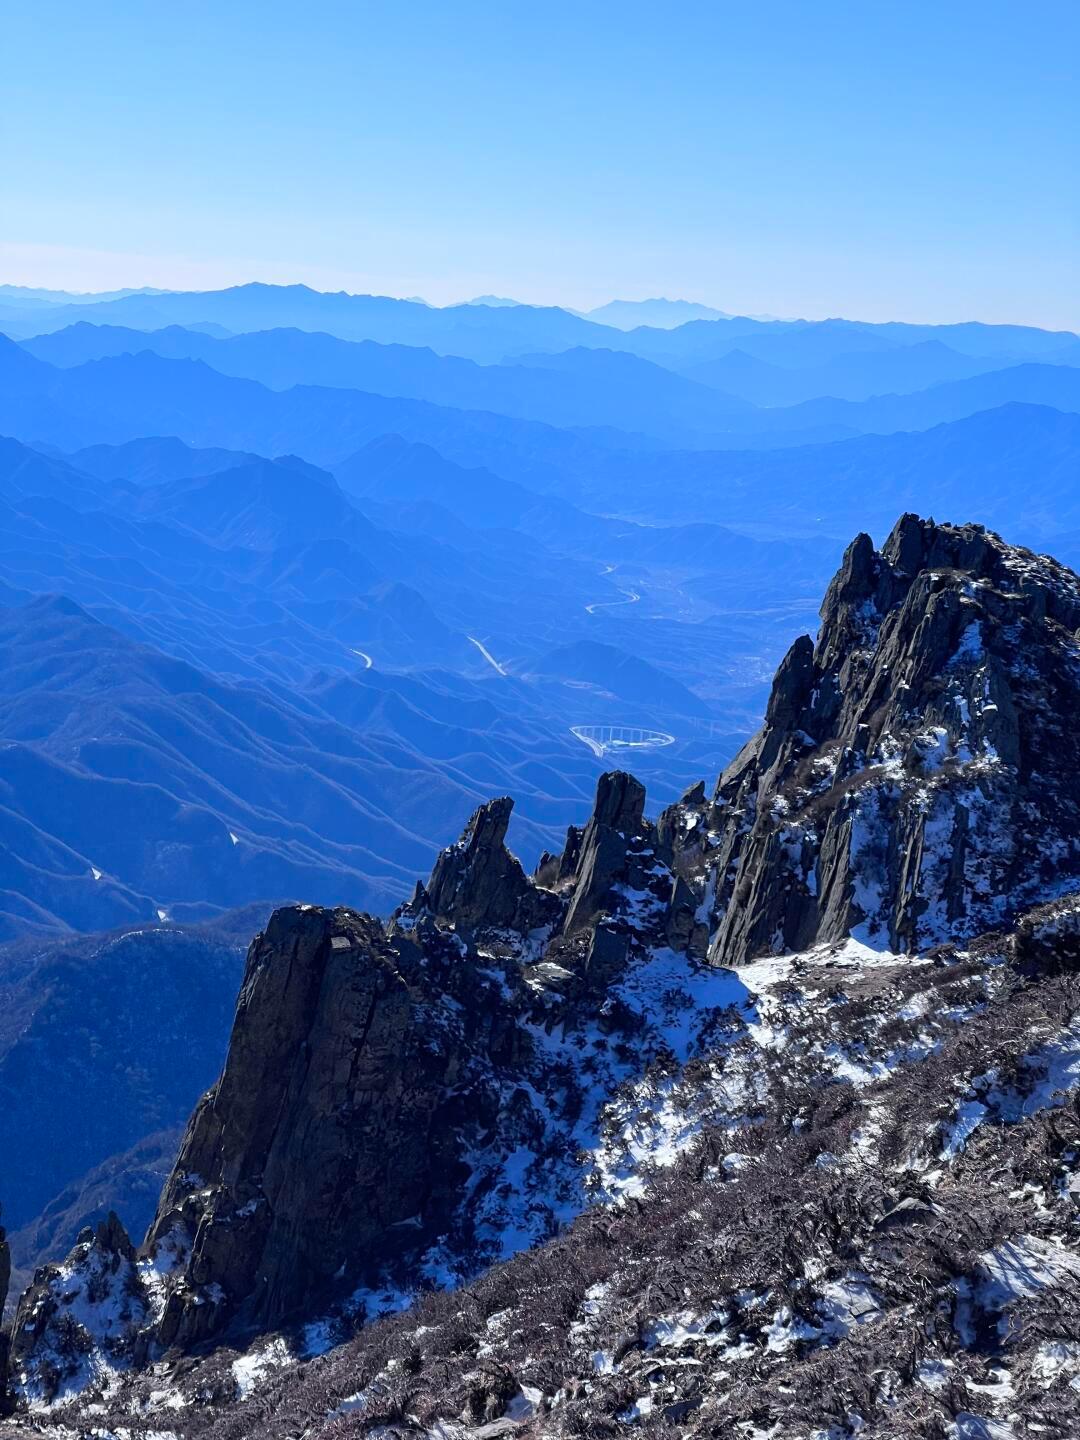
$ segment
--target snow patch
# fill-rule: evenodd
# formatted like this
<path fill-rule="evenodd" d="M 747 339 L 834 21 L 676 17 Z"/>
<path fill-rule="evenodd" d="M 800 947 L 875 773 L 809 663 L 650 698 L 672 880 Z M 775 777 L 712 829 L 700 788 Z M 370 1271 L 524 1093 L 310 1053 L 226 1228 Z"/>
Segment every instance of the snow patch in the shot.
<path fill-rule="evenodd" d="M 289 1364 L 293 1358 L 288 1346 L 282 1338 L 276 1337 L 261 1349 L 253 1349 L 232 1363 L 231 1370 L 238 1387 L 239 1399 L 246 1400 L 261 1385 L 273 1370 Z"/>

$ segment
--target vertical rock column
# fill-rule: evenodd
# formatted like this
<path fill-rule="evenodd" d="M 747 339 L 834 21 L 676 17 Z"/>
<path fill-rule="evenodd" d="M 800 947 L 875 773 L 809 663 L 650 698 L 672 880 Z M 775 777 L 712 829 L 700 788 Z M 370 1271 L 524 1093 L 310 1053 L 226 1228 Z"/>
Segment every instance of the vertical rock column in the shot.
<path fill-rule="evenodd" d="M 172 1285 L 159 1338 L 164 1345 L 197 1343 L 233 1324 L 270 1326 L 340 1277 L 380 1264 L 395 1225 L 422 1225 L 434 1192 L 453 1166 L 434 1112 L 457 1071 L 459 1039 L 447 1013 L 412 989 L 377 921 L 345 910 L 327 911 L 294 907 L 278 911 L 251 948 L 224 1074 L 197 1105 L 148 1239 L 165 1243 L 177 1230 L 187 1253 L 183 1274 Z"/>

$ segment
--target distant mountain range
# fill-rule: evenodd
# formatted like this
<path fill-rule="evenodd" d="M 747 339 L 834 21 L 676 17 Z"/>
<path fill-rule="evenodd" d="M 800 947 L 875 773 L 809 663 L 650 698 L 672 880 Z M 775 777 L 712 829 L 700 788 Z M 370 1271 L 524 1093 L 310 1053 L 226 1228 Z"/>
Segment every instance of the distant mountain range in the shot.
<path fill-rule="evenodd" d="M 98 304 L 134 296 L 148 296 L 164 294 L 168 292 L 151 287 L 129 288 L 100 292 L 75 292 L 7 284 L 0 284 L 0 303 L 26 304 L 31 306 L 56 305 Z"/>
<path fill-rule="evenodd" d="M 568 347 L 605 334 L 604 329 L 557 307 L 462 305 L 440 309 L 418 301 L 317 292 L 305 286 L 273 286 L 250 284 L 216 292 L 174 292 L 157 295 L 128 295 L 87 305 L 56 305 L 29 313 L 19 309 L 8 315 L 0 304 L 0 326 L 22 336 L 60 329 L 78 320 L 143 329 L 211 322 L 233 333 L 285 327 L 324 332 L 346 339 L 428 346 L 444 354 L 455 354 L 490 362 L 527 349 Z"/>
<path fill-rule="evenodd" d="M 853 529 L 884 533 L 903 508 L 986 522 L 1068 559 L 1080 554 L 1080 340 L 1016 326 L 902 326 L 690 318 L 682 305 L 653 301 L 607 315 L 654 322 L 625 330 L 555 308 L 484 302 L 455 307 L 253 284 L 224 291 L 77 297 L 0 292 L 29 327 L 22 343 L 0 337 L 0 460 L 0 820 L 7 842 L 0 885 L 0 935 L 201 919 L 255 900 L 293 895 L 388 908 L 475 803 L 496 790 L 518 795 L 515 844 L 528 858 L 557 845 L 556 817 L 584 815 L 598 762 L 571 727 L 628 723 L 675 735 L 673 747 L 641 754 L 637 767 L 661 798 L 738 748 L 792 631 L 813 625 L 814 601 Z"/>
<path fill-rule="evenodd" d="M 757 448 L 841 439 L 854 434 L 923 429 L 1010 402 L 1042 404 L 1069 411 L 1080 409 L 1080 367 L 1027 361 L 915 391 L 854 401 L 822 397 L 785 407 L 758 408 L 628 354 L 579 347 L 508 366 L 483 366 L 410 348 L 355 344 L 291 329 L 223 339 L 177 329 L 149 333 L 81 325 L 19 345 L 0 340 L 0 375 L 6 383 L 0 402 L 0 428 L 32 442 L 44 441 L 70 449 L 104 441 L 116 444 L 148 434 L 176 434 L 190 443 L 273 453 L 292 450 L 319 464 L 335 463 L 369 439 L 391 432 L 441 448 L 463 444 L 469 456 L 496 438 L 519 458 L 566 452 L 580 441 L 562 432 L 573 429 L 592 449 L 693 448 Z"/>
<path fill-rule="evenodd" d="M 255 380 L 276 390 L 305 385 L 352 389 L 381 395 L 420 399 L 451 408 L 485 411 L 567 427 L 593 426 L 647 432 L 661 439 L 720 432 L 753 412 L 749 402 L 723 397 L 713 389 L 632 355 L 579 347 L 559 355 L 536 354 L 509 365 L 484 365 L 424 348 L 340 340 L 333 336 L 294 329 L 266 331 L 220 339 L 178 327 L 149 332 L 83 323 L 24 342 L 26 351 L 54 365 L 72 369 L 94 360 L 149 351 L 166 358 L 201 360 L 222 374 Z"/>
<path fill-rule="evenodd" d="M 672 329 L 691 320 L 731 319 L 728 313 L 699 303 L 678 299 L 656 298 L 636 301 L 614 300 L 587 312 L 587 317 L 596 323 L 613 326 L 622 330 L 630 330 L 643 326 L 665 329 Z"/>
<path fill-rule="evenodd" d="M 485 510 L 483 471 L 472 488 L 451 483 L 448 509 L 439 505 L 440 478 L 463 475 L 438 456 L 389 441 L 351 472 L 365 476 L 373 519 L 351 502 L 330 475 L 298 460 L 187 450 L 174 439 L 83 451 L 72 466 L 9 441 L 0 443 L 0 517 L 8 541 L 0 560 L 0 754 L 0 821 L 5 831 L 0 934 L 65 926 L 83 930 L 204 917 L 261 896 L 315 894 L 385 909 L 403 894 L 407 878 L 452 831 L 461 812 L 494 785 L 521 794 L 517 844 L 534 855 L 558 839 L 549 827 L 559 808 L 586 807 L 596 760 L 570 733 L 571 723 L 619 720 L 666 725 L 681 736 L 679 749 L 645 767 L 675 791 L 693 756 L 736 741 L 732 726 L 715 728 L 710 707 L 662 669 L 680 626 L 646 645 L 658 661 L 637 660 L 636 690 L 609 680 L 630 657 L 609 642 L 603 672 L 584 685 L 579 660 L 559 664 L 558 635 L 610 635 L 624 594 L 587 557 L 595 544 L 616 557 L 629 528 L 508 485 L 504 508 Z M 681 646 L 731 645 L 731 633 L 697 626 Z M 416 476 L 411 494 L 396 494 L 375 478 L 401 474 L 405 462 Z M 830 563 L 829 547 L 806 558 L 814 574 Z M 492 651 L 516 673 L 496 671 Z"/>
<path fill-rule="evenodd" d="M 735 317 L 690 319 L 669 329 L 670 310 L 661 325 L 638 323 L 629 330 L 557 307 L 475 303 L 439 308 L 422 301 L 315 291 L 303 285 L 275 286 L 256 283 L 207 292 L 132 293 L 75 304 L 52 304 L 32 308 L 0 300 L 0 330 L 22 339 L 82 321 L 140 329 L 220 327 L 232 334 L 285 327 L 324 332 L 345 339 L 422 346 L 491 364 L 534 350 L 554 352 L 574 347 L 624 349 L 658 363 L 689 364 L 716 358 L 739 347 L 773 363 L 796 366 L 822 362 L 836 354 L 910 346 L 934 339 L 965 355 L 1016 360 L 1047 358 L 1078 340 L 1072 332 L 1051 332 L 1023 326 L 968 323 L 935 326 L 897 323 L 877 324 L 836 319 L 817 322 Z"/>

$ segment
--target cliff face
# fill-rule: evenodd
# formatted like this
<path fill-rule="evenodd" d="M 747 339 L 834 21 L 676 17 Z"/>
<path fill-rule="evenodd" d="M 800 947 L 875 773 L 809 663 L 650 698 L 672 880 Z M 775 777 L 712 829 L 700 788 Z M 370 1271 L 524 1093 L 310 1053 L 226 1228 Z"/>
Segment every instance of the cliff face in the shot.
<path fill-rule="evenodd" d="M 808 950 L 807 967 L 835 961 L 814 948 L 856 937 L 855 953 L 875 963 L 1008 924 L 1024 908 L 1067 891 L 1080 873 L 1080 798 L 1073 719 L 1080 711 L 1080 581 L 1054 562 L 1009 547 L 976 527 L 947 527 L 904 517 L 879 555 L 859 536 L 825 597 L 818 641 L 797 640 L 777 672 L 763 727 L 722 775 L 711 799 L 701 783 L 651 822 L 640 783 L 621 771 L 600 777 L 592 818 L 529 877 L 505 847 L 511 800 L 482 805 L 409 902 L 385 924 L 344 909 L 280 909 L 250 947 L 224 1072 L 194 1112 L 138 1264 L 138 1346 L 147 1354 L 260 1331 L 337 1302 L 361 1317 L 373 1289 L 456 1282 L 557 1232 L 592 1200 L 642 1194 L 645 1162 L 667 1164 L 720 1100 L 744 1113 L 763 1098 L 762 1017 L 737 969 L 762 957 Z M 671 1084 L 688 1061 L 720 1054 L 729 1071 L 722 1087 L 708 1079 L 670 1115 L 651 1084 Z M 1064 942 L 1038 911 L 1015 943 L 1044 970 Z M 805 1083 L 832 1075 L 835 1054 L 807 1050 Z M 101 1237 L 76 1266 L 101 1265 Z M 20 1344 L 29 1371 L 38 1327 Z M 43 1273 L 37 1299 L 57 1289 Z"/>
<path fill-rule="evenodd" d="M 447 1095 L 463 1078 L 467 1037 L 448 1000 L 428 983 L 416 955 L 389 943 L 377 922 L 350 912 L 298 908 L 277 911 L 249 954 L 225 1071 L 195 1111 L 149 1234 L 154 1243 L 178 1230 L 190 1244 L 185 1282 L 172 1289 L 159 1330 L 162 1343 L 189 1343 L 219 1329 L 242 1298 L 244 1321 L 256 1326 L 293 1310 L 398 1225 L 439 1206 L 439 1192 L 452 1181 L 452 1157 L 443 1154 L 445 1132 L 439 1117 Z"/>

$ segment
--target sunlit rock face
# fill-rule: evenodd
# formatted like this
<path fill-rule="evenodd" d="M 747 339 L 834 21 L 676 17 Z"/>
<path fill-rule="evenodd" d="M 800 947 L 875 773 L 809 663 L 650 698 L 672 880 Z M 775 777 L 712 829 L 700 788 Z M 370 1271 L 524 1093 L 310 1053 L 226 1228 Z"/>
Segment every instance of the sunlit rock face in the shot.
<path fill-rule="evenodd" d="M 991 926 L 1080 874 L 1080 791 L 1068 731 L 1080 699 L 1080 586 L 1072 573 L 1048 558 L 1012 547 L 977 526 L 943 526 L 905 515 L 878 555 L 865 535 L 854 541 L 825 597 L 818 641 L 797 640 L 778 671 L 763 727 L 719 779 L 711 821 L 719 837 L 713 961 L 725 965 L 854 933 L 870 944 L 910 951 Z"/>

